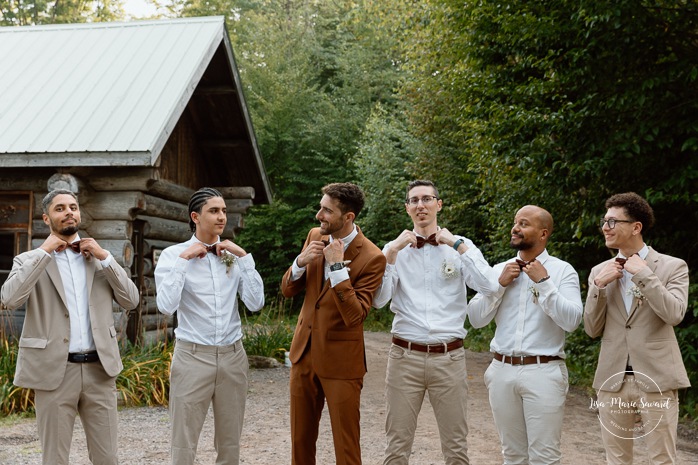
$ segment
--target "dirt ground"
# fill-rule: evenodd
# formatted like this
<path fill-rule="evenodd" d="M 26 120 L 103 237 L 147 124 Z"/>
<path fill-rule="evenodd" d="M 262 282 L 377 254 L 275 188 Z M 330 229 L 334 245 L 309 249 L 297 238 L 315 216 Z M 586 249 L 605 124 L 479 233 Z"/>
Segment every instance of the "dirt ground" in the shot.
<path fill-rule="evenodd" d="M 241 464 L 278 465 L 290 463 L 288 368 L 279 368 L 251 370 L 250 383 L 242 442 Z M 166 408 L 128 408 L 120 410 L 119 439 L 119 457 L 121 465 L 169 464 L 169 422 Z M 381 464 L 384 446 L 384 376 L 391 335 L 384 333 L 366 333 L 367 356 L 369 371 L 365 379 L 362 395 L 362 452 L 364 464 L 370 465 Z M 477 465 L 496 465 L 502 463 L 499 441 L 494 425 L 483 381 L 483 374 L 491 359 L 489 353 L 467 353 L 467 362 L 470 394 L 468 418 L 469 428 L 468 444 L 471 463 Z M 601 465 L 605 464 L 599 424 L 595 413 L 589 409 L 590 397 L 584 393 L 573 391 L 568 395 L 562 440 L 564 465 Z M 11 423 L 3 422 L 0 431 L 0 465 L 41 465 L 41 460 L 34 419 L 25 419 Z M 425 401 L 419 420 L 411 463 L 415 465 L 443 464 L 437 429 L 429 401 Z M 212 417 L 209 413 L 200 441 L 196 464 L 215 464 Z M 317 464 L 324 465 L 335 463 L 329 423 L 325 410 L 318 443 Z M 71 465 L 89 465 L 83 430 L 77 422 L 71 453 Z M 679 464 L 698 464 L 698 440 L 682 438 L 679 444 Z M 637 441 L 635 464 L 648 464 L 643 441 Z"/>

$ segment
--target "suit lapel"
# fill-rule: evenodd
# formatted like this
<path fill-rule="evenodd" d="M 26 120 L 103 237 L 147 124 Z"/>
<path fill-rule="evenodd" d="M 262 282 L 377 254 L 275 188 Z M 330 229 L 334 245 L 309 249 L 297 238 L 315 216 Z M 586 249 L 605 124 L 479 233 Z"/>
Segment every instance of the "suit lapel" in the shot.
<path fill-rule="evenodd" d="M 86 276 L 86 285 L 88 301 L 89 303 L 91 296 L 91 291 L 95 272 L 96 268 L 95 260 L 98 260 L 94 256 L 90 256 L 90 259 L 84 259 L 85 270 Z"/>
<path fill-rule="evenodd" d="M 53 259 L 47 264 L 46 271 L 53 283 L 62 301 L 67 309 L 67 304 L 64 287 L 55 259 Z"/>
<path fill-rule="evenodd" d="M 318 299 L 322 297 L 325 292 L 329 289 L 329 279 L 327 280 L 324 279 L 325 267 L 326 262 L 324 257 L 320 260 L 314 265 L 316 267 L 315 278 L 315 284 L 317 289 L 319 289 L 318 294 Z M 329 241 L 329 236 L 323 235 L 319 240 L 325 241 Z"/>

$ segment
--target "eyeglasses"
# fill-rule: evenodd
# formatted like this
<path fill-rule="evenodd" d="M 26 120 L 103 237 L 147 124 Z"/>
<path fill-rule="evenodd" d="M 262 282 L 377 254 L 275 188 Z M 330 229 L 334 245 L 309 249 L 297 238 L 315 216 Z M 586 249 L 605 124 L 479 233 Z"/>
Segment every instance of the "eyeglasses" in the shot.
<path fill-rule="evenodd" d="M 617 223 L 633 223 L 636 221 L 626 220 L 621 220 L 610 218 L 612 219 L 605 219 L 601 218 L 599 222 L 599 227 L 603 229 L 604 226 L 607 222 L 608 224 L 609 229 L 614 229 Z"/>
<path fill-rule="evenodd" d="M 411 205 L 416 205 L 421 201 L 423 205 L 427 205 L 431 204 L 436 200 L 438 200 L 438 197 L 434 196 L 430 196 L 426 195 L 428 196 L 416 197 L 412 197 L 407 199 L 406 202 L 407 203 Z"/>

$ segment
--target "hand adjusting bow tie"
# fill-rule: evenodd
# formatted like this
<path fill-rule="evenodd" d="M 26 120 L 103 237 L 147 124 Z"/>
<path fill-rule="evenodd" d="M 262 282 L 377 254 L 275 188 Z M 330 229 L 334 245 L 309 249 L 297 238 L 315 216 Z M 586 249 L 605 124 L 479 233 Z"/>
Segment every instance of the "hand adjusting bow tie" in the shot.
<path fill-rule="evenodd" d="M 526 266 L 536 261 L 534 259 L 530 261 L 526 261 L 516 258 L 516 262 L 519 266 L 521 270 Z"/>
<path fill-rule="evenodd" d="M 412 246 L 415 247 L 419 249 L 423 247 L 424 247 L 425 244 L 429 244 L 434 246 L 438 246 L 439 244 L 436 240 L 435 236 L 437 235 L 435 233 L 426 238 L 419 236 L 417 236 L 417 244 Z"/>

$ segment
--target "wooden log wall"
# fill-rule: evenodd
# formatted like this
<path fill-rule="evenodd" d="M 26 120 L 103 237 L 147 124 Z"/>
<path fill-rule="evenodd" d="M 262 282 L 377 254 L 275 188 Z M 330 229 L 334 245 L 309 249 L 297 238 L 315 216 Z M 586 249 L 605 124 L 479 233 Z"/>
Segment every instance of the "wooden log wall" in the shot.
<path fill-rule="evenodd" d="M 85 175 L 77 180 L 80 187 L 78 195 L 81 213 L 81 237 L 92 237 L 100 243 L 140 286 L 142 300 L 140 306 L 131 317 L 139 318 L 143 342 L 148 343 L 172 336 L 176 317 L 164 315 L 157 311 L 154 275 L 154 257 L 168 246 L 189 240 L 192 235 L 188 222 L 188 202 L 194 190 L 168 181 L 152 179 L 153 169 L 132 169 L 123 173 L 106 170 L 80 174 Z M 0 177 L 0 190 L 8 190 L 5 186 L 12 186 L 14 190 L 27 190 L 34 193 L 34 206 L 32 214 L 32 248 L 39 247 L 50 233 L 48 226 L 43 222 L 41 201 L 47 192 L 46 179 L 56 175 L 54 170 L 35 176 L 26 176 L 19 172 L 6 174 Z M 215 187 L 223 194 L 228 212 L 228 221 L 222 237 L 234 240 L 243 225 L 243 220 L 248 208 L 252 206 L 255 193 L 253 187 Z M 129 314 L 114 303 L 115 326 L 123 339 L 129 324 Z M 136 248 L 132 242 L 136 221 L 143 240 L 140 262 L 136 263 Z"/>
<path fill-rule="evenodd" d="M 189 228 L 188 202 L 194 190 L 171 182 L 144 178 L 140 172 L 130 174 L 90 178 L 90 186 L 96 190 L 90 194 L 88 203 L 80 207 L 89 213 L 91 222 L 87 231 L 115 240 L 126 237 L 132 237 L 134 221 L 142 222 L 141 231 L 143 238 L 142 251 L 142 266 L 140 280 L 141 304 L 134 317 L 139 319 L 143 342 L 148 343 L 172 336 L 176 317 L 162 315 L 157 309 L 154 275 L 155 256 L 167 247 L 190 239 L 193 234 Z M 243 226 L 244 215 L 253 204 L 254 189 L 250 187 L 217 187 L 224 197 L 228 214 L 228 221 L 222 237 L 233 239 Z"/>

